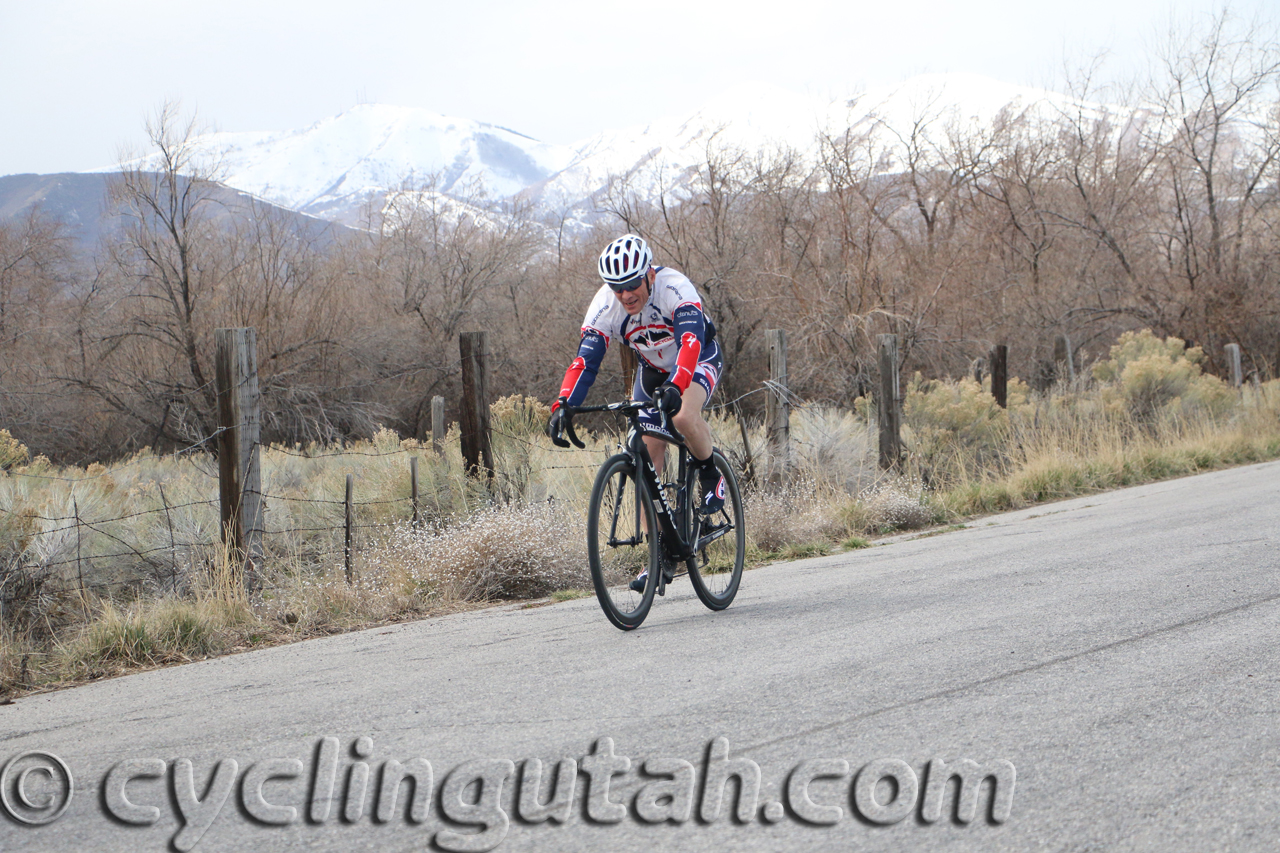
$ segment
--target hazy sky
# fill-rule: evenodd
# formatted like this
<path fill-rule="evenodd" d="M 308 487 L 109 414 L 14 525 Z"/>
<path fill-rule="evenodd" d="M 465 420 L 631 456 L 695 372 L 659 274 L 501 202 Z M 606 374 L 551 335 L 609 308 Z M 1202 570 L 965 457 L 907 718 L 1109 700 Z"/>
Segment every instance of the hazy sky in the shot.
<path fill-rule="evenodd" d="M 364 101 L 423 107 L 439 113 L 491 122 L 549 142 L 570 143 L 605 129 L 691 111 L 711 96 L 736 83 L 758 80 L 814 95 L 846 96 L 867 85 L 895 82 L 924 71 L 969 71 L 1020 84 L 1051 87 L 1061 79 L 1064 60 L 1072 64 L 1109 49 L 1108 70 L 1118 76 L 1139 71 L 1172 18 L 1207 14 L 1219 4 L 1206 0 L 1077 0 L 1045 3 L 1032 0 L 876 0 L 872 2 L 647 0 L 623 5 L 590 0 L 532 2 L 331 0 L 0 0 L 0 174 L 81 170 L 113 164 L 122 145 L 142 145 L 144 117 L 166 98 L 178 99 L 204 123 L 222 130 L 276 130 L 303 127 Z M 1265 14 L 1275 0 L 1236 0 L 1231 8 L 1242 15 Z"/>

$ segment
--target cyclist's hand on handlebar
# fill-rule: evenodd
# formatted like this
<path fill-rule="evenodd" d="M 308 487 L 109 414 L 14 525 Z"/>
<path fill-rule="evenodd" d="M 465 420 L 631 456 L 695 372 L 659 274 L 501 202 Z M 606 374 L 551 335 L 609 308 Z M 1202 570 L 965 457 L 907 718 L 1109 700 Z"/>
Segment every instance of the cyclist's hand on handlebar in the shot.
<path fill-rule="evenodd" d="M 680 389 L 671 382 L 665 382 L 658 388 L 655 399 L 658 409 L 669 416 L 677 414 L 680 410 L 682 403 L 682 395 Z"/>
<path fill-rule="evenodd" d="M 546 433 L 551 439 L 554 445 L 566 448 L 572 446 L 563 436 L 569 417 L 567 411 L 567 398 L 561 397 L 556 402 L 546 428 Z"/>

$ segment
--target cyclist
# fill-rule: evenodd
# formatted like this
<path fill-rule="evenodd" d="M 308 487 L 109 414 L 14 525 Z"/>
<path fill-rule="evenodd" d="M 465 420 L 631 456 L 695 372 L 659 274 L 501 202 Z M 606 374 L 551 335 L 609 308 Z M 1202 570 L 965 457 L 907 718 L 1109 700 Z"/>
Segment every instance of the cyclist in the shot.
<path fill-rule="evenodd" d="M 716 386 L 722 367 L 721 353 L 715 338 L 715 328 L 692 281 L 675 269 L 652 265 L 653 255 L 647 243 L 640 237 L 629 233 L 611 242 L 599 256 L 598 271 L 604 283 L 590 304 L 584 320 L 578 353 L 566 372 L 547 427 L 548 435 L 562 440 L 564 405 L 581 405 L 595 379 L 610 341 L 617 337 L 637 351 L 640 361 L 632 391 L 633 401 L 655 401 L 681 435 L 698 466 L 703 495 L 701 511 L 710 515 L 723 508 L 725 483 L 712 461 L 713 448 L 710 430 L 701 413 Z M 658 414 L 649 410 L 640 416 L 646 432 L 644 441 L 659 476 L 663 466 L 663 435 L 669 437 Z M 643 589 L 644 572 L 631 585 Z"/>

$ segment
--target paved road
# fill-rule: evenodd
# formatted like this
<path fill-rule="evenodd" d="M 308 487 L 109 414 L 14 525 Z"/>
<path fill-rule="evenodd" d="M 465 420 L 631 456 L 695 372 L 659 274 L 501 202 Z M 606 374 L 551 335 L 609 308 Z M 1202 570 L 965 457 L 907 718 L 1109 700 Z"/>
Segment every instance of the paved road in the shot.
<path fill-rule="evenodd" d="M 0 849 L 7 851 L 150 850 L 185 849 L 208 851 L 489 849 L 512 850 L 1275 850 L 1280 827 L 1280 464 L 1270 463 L 1120 491 L 980 520 L 963 530 L 749 572 L 735 605 L 720 615 L 704 610 L 683 580 L 655 607 L 643 629 L 625 635 L 608 626 L 592 599 L 532 609 L 502 608 L 341 636 L 97 683 L 0 707 L 0 760 L 40 748 L 60 755 L 75 779 L 75 793 L 60 820 L 34 829 L 0 818 Z M 521 821 L 516 782 L 540 758 L 547 800 L 554 762 L 571 757 L 581 768 L 565 823 Z M 411 783 L 402 784 L 396 811 L 378 822 L 375 795 L 391 759 L 418 773 L 430 762 L 434 794 L 424 823 L 410 821 Z M 699 820 L 707 780 L 759 767 L 759 794 L 744 824 L 730 818 L 739 782 L 731 776 L 717 821 Z M 941 788 L 941 763 L 989 773 L 967 823 L 957 818 L 958 781 Z M 50 775 L 34 769 L 24 779 L 31 814 L 58 795 Z M 16 781 L 36 757 L 11 766 L 7 790 L 15 808 Z M 339 817 L 348 798 L 362 813 L 349 823 Z M 366 798 L 358 797 L 362 764 L 370 766 Z M 453 814 L 470 825 L 442 818 L 444 788 Z M 107 807 L 142 824 L 112 822 Z"/>

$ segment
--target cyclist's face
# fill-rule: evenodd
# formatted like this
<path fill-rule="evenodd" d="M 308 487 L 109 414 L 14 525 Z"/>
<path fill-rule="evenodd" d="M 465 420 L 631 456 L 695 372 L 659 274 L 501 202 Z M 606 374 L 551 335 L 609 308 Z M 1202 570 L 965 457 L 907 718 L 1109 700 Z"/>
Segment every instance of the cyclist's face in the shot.
<path fill-rule="evenodd" d="M 627 313 L 634 316 L 640 312 L 649 299 L 653 273 L 651 269 L 646 273 L 644 283 L 634 290 L 620 293 L 615 292 L 615 296 L 621 303 Z"/>

